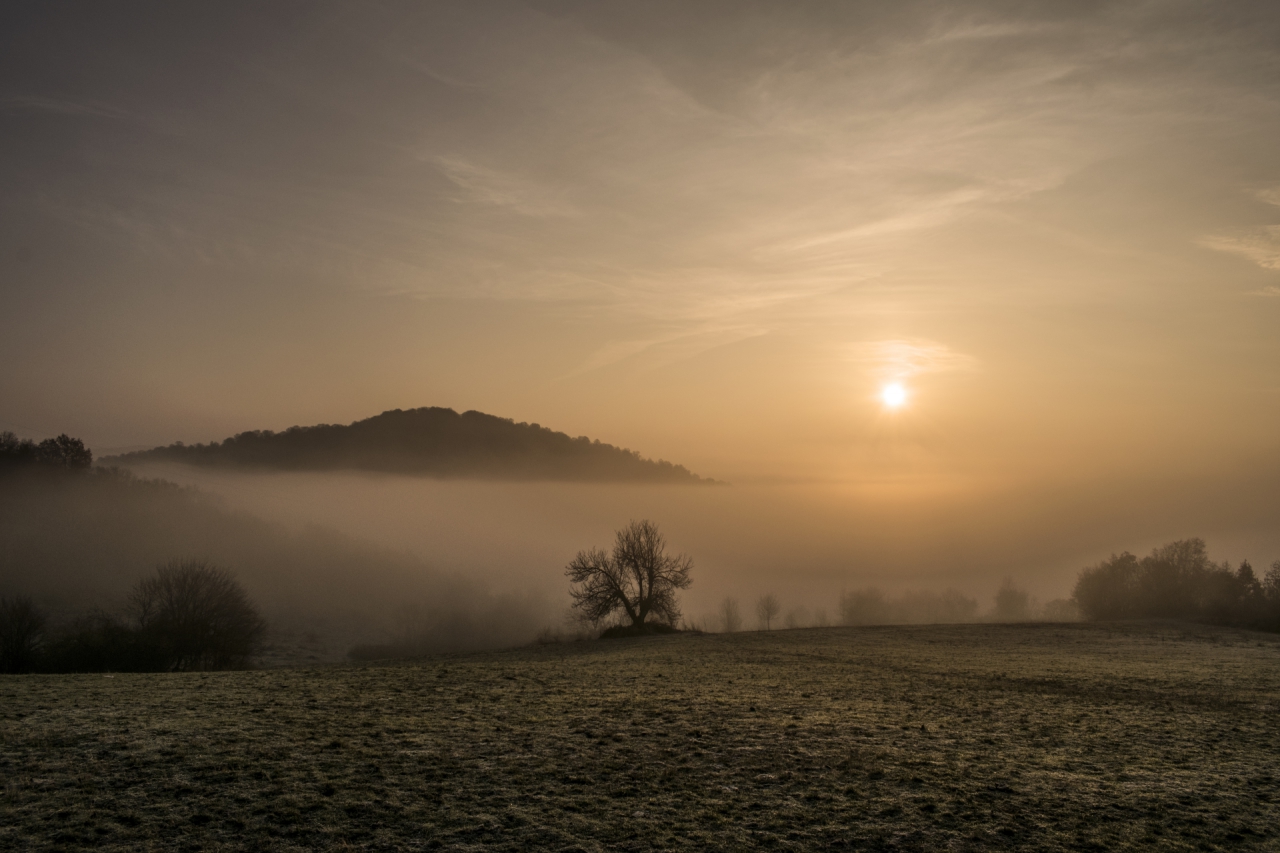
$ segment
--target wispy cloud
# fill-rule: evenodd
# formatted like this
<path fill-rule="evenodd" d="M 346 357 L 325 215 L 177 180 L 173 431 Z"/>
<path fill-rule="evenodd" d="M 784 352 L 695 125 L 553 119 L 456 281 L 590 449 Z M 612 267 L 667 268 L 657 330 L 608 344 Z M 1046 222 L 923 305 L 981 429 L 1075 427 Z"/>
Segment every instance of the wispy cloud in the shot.
<path fill-rule="evenodd" d="M 496 170 L 459 157 L 438 155 L 430 158 L 452 183 L 465 192 L 461 200 L 508 209 L 526 216 L 540 217 L 553 216 L 573 216 L 577 211 L 558 192 L 517 175 Z"/>
<path fill-rule="evenodd" d="M 420 73 L 437 82 L 450 87 L 465 90 L 480 90 L 485 88 L 485 84 L 464 79 L 441 71 L 424 62 L 401 55 L 397 55 L 390 57 L 395 61 L 400 63 Z"/>
<path fill-rule="evenodd" d="M 1280 225 L 1266 226 L 1251 233 L 1234 236 L 1214 235 L 1203 237 L 1198 241 L 1199 245 L 1215 250 L 1234 254 L 1245 258 L 1267 270 L 1280 271 Z"/>
<path fill-rule="evenodd" d="M 1254 191 L 1254 195 L 1261 200 L 1269 204 L 1280 206 L 1280 187 L 1270 187 L 1266 188 L 1261 188 Z"/>
<path fill-rule="evenodd" d="M 942 343 L 925 339 L 888 339 L 855 343 L 848 348 L 848 358 L 879 380 L 906 379 L 917 375 L 972 370 L 979 364 L 974 357 L 954 350 Z"/>

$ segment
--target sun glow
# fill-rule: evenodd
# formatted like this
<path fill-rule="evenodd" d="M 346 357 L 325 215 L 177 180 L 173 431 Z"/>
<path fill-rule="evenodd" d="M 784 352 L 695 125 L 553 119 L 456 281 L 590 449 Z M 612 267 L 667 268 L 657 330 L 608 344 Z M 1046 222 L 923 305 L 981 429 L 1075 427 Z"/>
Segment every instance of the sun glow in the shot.
<path fill-rule="evenodd" d="M 906 403 L 908 395 L 906 388 L 900 383 L 894 382 L 886 385 L 882 388 L 880 396 L 883 403 L 886 407 L 893 409 L 899 408 Z"/>

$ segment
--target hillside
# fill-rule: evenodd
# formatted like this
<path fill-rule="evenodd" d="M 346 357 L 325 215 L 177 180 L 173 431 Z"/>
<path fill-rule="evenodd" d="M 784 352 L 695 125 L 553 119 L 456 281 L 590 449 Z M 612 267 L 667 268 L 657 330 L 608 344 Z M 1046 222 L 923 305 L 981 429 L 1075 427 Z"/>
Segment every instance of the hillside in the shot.
<path fill-rule="evenodd" d="M 108 458 L 105 462 L 171 461 L 193 465 L 292 471 L 364 470 L 450 478 L 617 482 L 710 483 L 682 466 L 643 458 L 638 453 L 581 436 L 576 438 L 535 424 L 521 423 L 475 411 L 459 414 L 450 408 L 428 407 L 405 411 L 397 409 L 347 425 L 295 426 L 278 433 L 267 430 L 244 432 L 220 442 L 191 445 L 177 444 Z"/>

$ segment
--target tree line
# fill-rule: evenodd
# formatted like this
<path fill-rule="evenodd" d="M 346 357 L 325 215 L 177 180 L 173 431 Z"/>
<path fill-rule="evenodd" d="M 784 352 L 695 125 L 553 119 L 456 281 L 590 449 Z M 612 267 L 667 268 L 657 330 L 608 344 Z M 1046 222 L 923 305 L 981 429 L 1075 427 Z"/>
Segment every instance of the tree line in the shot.
<path fill-rule="evenodd" d="M 4 472 L 35 468 L 83 470 L 89 468 L 93 461 L 92 453 L 80 439 L 61 434 L 55 438 L 46 439 L 38 443 L 29 439 L 21 439 L 10 431 L 0 432 L 0 472 Z"/>
<path fill-rule="evenodd" d="M 1092 620 L 1173 619 L 1273 630 L 1280 630 L 1280 560 L 1275 561 L 1261 579 L 1246 559 L 1233 569 L 1229 562 L 1214 564 L 1207 554 L 1205 542 L 1200 537 L 1171 542 L 1140 558 L 1126 551 L 1081 571 L 1072 596 L 1085 618 Z"/>

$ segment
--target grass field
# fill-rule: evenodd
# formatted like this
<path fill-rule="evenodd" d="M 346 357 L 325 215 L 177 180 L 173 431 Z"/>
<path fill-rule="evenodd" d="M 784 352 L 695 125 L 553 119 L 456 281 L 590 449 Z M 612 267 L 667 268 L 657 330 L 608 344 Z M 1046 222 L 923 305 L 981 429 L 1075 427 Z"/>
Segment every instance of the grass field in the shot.
<path fill-rule="evenodd" d="M 383 665 L 212 674 L 0 677 L 0 849 L 447 849 L 647 850 L 828 849 L 963 850 L 1280 849 L 1280 637 L 1185 626 L 969 626 L 823 629 L 576 643 Z"/>

